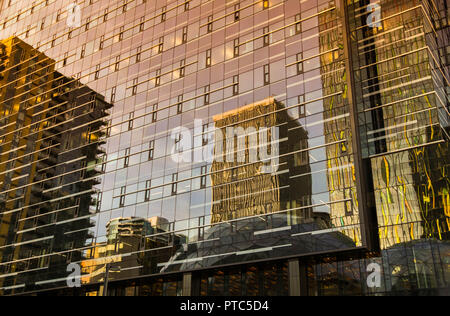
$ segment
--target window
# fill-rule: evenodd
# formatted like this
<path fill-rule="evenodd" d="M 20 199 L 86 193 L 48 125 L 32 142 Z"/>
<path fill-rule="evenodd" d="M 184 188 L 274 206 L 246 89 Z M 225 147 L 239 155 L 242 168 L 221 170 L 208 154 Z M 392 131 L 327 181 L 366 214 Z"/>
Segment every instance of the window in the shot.
<path fill-rule="evenodd" d="M 210 49 L 209 48 L 206 52 L 206 66 L 207 68 L 211 66 L 212 62 L 211 53 L 212 55 L 212 50 Z"/>
<path fill-rule="evenodd" d="M 150 188 L 151 190 L 151 180 L 147 180 L 146 182 L 145 197 L 145 201 L 150 201 L 151 193 Z"/>
<path fill-rule="evenodd" d="M 177 152 L 181 152 L 181 143 L 182 137 L 181 133 L 177 133 L 179 134 L 175 135 L 175 140 L 174 138 L 175 144 L 175 151 Z"/>
<path fill-rule="evenodd" d="M 185 59 L 184 59 L 180 61 L 179 76 L 181 78 L 185 76 Z"/>
<path fill-rule="evenodd" d="M 204 105 L 208 105 L 210 102 L 210 85 L 208 85 L 204 87 Z"/>
<path fill-rule="evenodd" d="M 302 74 L 303 72 L 303 64 L 302 59 L 303 61 L 303 55 L 302 53 L 298 53 L 296 56 L 297 64 L 296 68 L 297 70 L 297 75 Z"/>
<path fill-rule="evenodd" d="M 124 26 L 121 26 L 120 28 L 119 37 L 119 41 L 122 41 L 124 36 Z"/>
<path fill-rule="evenodd" d="M 108 9 L 105 9 L 103 17 L 103 22 L 106 22 L 108 18 Z"/>
<path fill-rule="evenodd" d="M 208 144 L 208 136 L 209 124 L 204 124 L 202 127 L 202 142 L 203 146 L 204 146 Z"/>
<path fill-rule="evenodd" d="M 295 17 L 295 21 L 297 22 L 295 25 L 295 33 L 298 34 L 302 32 L 301 22 L 299 22 L 301 19 L 301 14 L 297 14 Z"/>
<path fill-rule="evenodd" d="M 239 42 L 239 38 L 238 38 L 236 39 L 235 39 L 233 44 L 234 48 L 233 51 L 233 55 L 234 57 L 238 57 L 239 55 L 239 46 L 240 48 Z"/>
<path fill-rule="evenodd" d="M 164 37 L 160 37 L 158 47 L 158 54 L 162 53 L 164 48 Z"/>
<path fill-rule="evenodd" d="M 201 181 L 200 185 L 202 189 L 205 188 L 206 188 L 206 184 L 207 178 L 206 179 L 207 170 L 207 166 L 202 166 L 201 169 Z"/>
<path fill-rule="evenodd" d="M 148 160 L 150 161 L 154 159 L 154 151 L 155 141 L 153 140 L 149 142 L 149 147 Z"/>
<path fill-rule="evenodd" d="M 166 19 L 166 14 L 167 8 L 165 5 L 163 8 L 162 6 L 161 13 L 162 11 L 161 16 L 161 23 L 165 21 Z"/>
<path fill-rule="evenodd" d="M 190 8 L 190 1 L 186 1 L 184 5 L 184 11 L 188 11 Z"/>
<path fill-rule="evenodd" d="M 156 72 L 155 82 L 155 86 L 157 87 L 160 86 L 161 82 L 161 69 L 158 69 Z"/>
<path fill-rule="evenodd" d="M 89 16 L 86 20 L 85 29 L 85 31 L 88 31 L 89 30 L 90 22 L 90 18 Z"/>
<path fill-rule="evenodd" d="M 211 33 L 213 30 L 213 17 L 211 14 L 208 18 L 207 31 L 209 33 Z"/>
<path fill-rule="evenodd" d="M 120 196 L 119 207 L 124 207 L 125 205 L 125 200 L 126 190 L 126 186 L 124 186 L 122 187 L 121 188 Z"/>
<path fill-rule="evenodd" d="M 270 68 L 269 64 L 265 65 L 264 66 L 264 85 L 266 85 L 270 84 Z"/>
<path fill-rule="evenodd" d="M 178 177 L 178 173 L 174 173 L 173 175 L 172 173 L 172 189 L 171 191 L 172 195 L 176 195 L 177 193 L 177 185 Z"/>
<path fill-rule="evenodd" d="M 106 170 L 107 163 L 108 159 L 107 154 L 104 154 L 101 161 L 102 161 L 101 171 L 103 174 Z M 109 123 L 108 126 L 110 126 Z"/>
<path fill-rule="evenodd" d="M 299 97 L 298 95 L 299 114 L 300 117 L 305 117 L 306 113 L 305 108 L 305 99 L 304 95 L 300 95 Z"/>
<path fill-rule="evenodd" d="M 153 106 L 152 117 L 152 121 L 153 123 L 157 121 L 157 104 L 156 104 L 154 105 Z"/>
<path fill-rule="evenodd" d="M 184 28 L 183 26 L 182 37 L 182 42 L 183 44 L 187 43 L 187 37 L 188 39 L 187 31 L 188 33 L 188 28 L 186 25 Z"/>
<path fill-rule="evenodd" d="M 116 56 L 115 61 L 114 71 L 116 72 L 120 70 L 120 55 L 118 56 Z"/>
<path fill-rule="evenodd" d="M 269 0 L 263 0 L 263 9 L 268 9 L 269 7 Z"/>
<path fill-rule="evenodd" d="M 99 50 L 102 50 L 104 47 L 104 40 L 105 38 L 103 34 L 100 38 Z"/>
<path fill-rule="evenodd" d="M 141 56 L 142 46 L 138 46 L 140 47 L 137 47 L 137 50 L 135 62 L 138 63 L 141 61 Z"/>
<path fill-rule="evenodd" d="M 132 112 L 129 114 L 128 123 L 128 131 L 132 130 L 133 129 L 134 121 L 134 112 Z"/>
<path fill-rule="evenodd" d="M 179 95 L 178 97 L 177 110 L 177 114 L 181 114 L 183 111 L 183 95 Z"/>
<path fill-rule="evenodd" d="M 124 165 L 123 167 L 126 168 L 129 166 L 130 152 L 130 150 L 132 149 L 128 148 L 125 150 Z"/>
<path fill-rule="evenodd" d="M 239 21 L 240 17 L 240 4 L 236 4 L 234 7 L 234 20 L 235 22 Z"/>
<path fill-rule="evenodd" d="M 264 27 L 263 32 L 264 35 L 263 40 L 264 46 L 266 46 L 270 45 L 270 38 L 269 31 L 269 27 Z"/>
<path fill-rule="evenodd" d="M 238 179 L 238 168 L 233 168 L 231 171 L 231 180 L 233 181 L 237 181 Z"/>
<path fill-rule="evenodd" d="M 234 76 L 233 77 L 233 95 L 235 95 L 239 94 L 239 77 L 240 76 L 236 75 Z"/>
<path fill-rule="evenodd" d="M 97 66 L 96 64 L 96 69 L 94 77 L 95 80 L 99 79 L 100 69 L 100 64 L 98 64 Z"/>
<path fill-rule="evenodd" d="M 138 78 L 135 78 L 134 80 L 133 78 L 132 94 L 132 95 L 136 95 L 137 94 L 138 82 Z"/>
<path fill-rule="evenodd" d="M 140 22 L 139 31 L 142 32 L 144 31 L 145 25 L 145 16 L 144 16 L 140 18 Z"/>
<path fill-rule="evenodd" d="M 113 87 L 111 91 L 111 102 L 114 102 L 115 101 L 116 93 L 116 87 Z"/>

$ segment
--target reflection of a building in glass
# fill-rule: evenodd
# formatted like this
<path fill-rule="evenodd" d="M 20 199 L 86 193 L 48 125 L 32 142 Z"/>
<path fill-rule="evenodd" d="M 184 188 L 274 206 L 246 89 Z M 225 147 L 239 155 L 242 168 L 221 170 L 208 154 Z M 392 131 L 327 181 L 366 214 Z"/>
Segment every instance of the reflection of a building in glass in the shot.
<path fill-rule="evenodd" d="M 260 102 L 242 107 L 238 109 L 214 117 L 215 128 L 224 135 L 223 139 L 215 139 L 215 148 L 224 148 L 224 154 L 234 158 L 230 160 L 225 157 L 218 157 L 217 152 L 211 170 L 213 198 L 212 215 L 212 224 L 259 215 L 266 215 L 288 210 L 286 224 L 296 224 L 314 221 L 321 217 L 324 224 L 329 226 L 329 213 L 313 213 L 311 205 L 312 186 L 311 181 L 311 169 L 309 165 L 309 156 L 306 150 L 308 145 L 308 134 L 298 121 L 290 117 L 284 105 L 271 98 Z M 245 152 L 245 160 L 240 162 L 238 158 L 241 152 Z M 261 172 L 262 166 L 268 167 L 273 172 Z M 253 157 L 259 157 L 259 159 L 251 160 L 251 151 L 254 151 Z M 272 135 L 274 126 L 278 132 L 276 136 Z M 261 131 L 270 135 L 261 136 Z M 300 177 L 292 177 L 292 175 L 305 175 Z M 233 134 L 227 132 L 232 129 Z M 234 145 L 232 149 L 226 147 Z"/>
<path fill-rule="evenodd" d="M 363 133 L 363 146 L 364 154 L 370 157 L 375 191 L 374 195 L 378 212 L 380 247 L 384 249 L 419 239 L 448 240 L 450 228 L 450 184 L 448 176 L 450 169 L 448 102 L 448 95 L 445 91 L 448 81 L 440 67 L 438 47 L 441 40 L 448 41 L 448 35 L 441 34 L 425 35 L 432 28 L 420 8 L 416 7 L 413 12 L 398 17 L 398 4 L 394 2 L 387 2 L 382 5 L 382 15 L 389 18 L 383 20 L 382 28 L 371 28 L 365 31 L 366 40 L 359 56 L 361 75 L 356 81 L 357 94 L 361 101 L 361 129 Z M 398 28 L 400 20 L 404 27 Z M 410 36 L 417 31 L 418 36 Z"/>
<path fill-rule="evenodd" d="M 321 114 L 323 118 L 323 130 L 324 144 L 328 145 L 323 149 L 326 153 L 326 159 L 327 181 L 329 193 L 329 204 L 332 223 L 334 227 L 344 227 L 342 232 L 354 240 L 355 244 L 361 246 L 361 238 L 359 225 L 360 221 L 357 204 L 358 199 L 355 186 L 354 153 L 352 146 L 352 137 L 349 110 L 346 100 L 349 97 L 345 71 L 345 60 L 344 51 L 341 46 L 344 40 L 341 28 L 334 28 L 322 33 L 319 38 L 320 60 L 320 68 L 322 88 L 321 92 L 323 109 Z M 319 16 L 319 25 L 334 24 L 336 17 L 336 12 L 330 11 Z"/>
<path fill-rule="evenodd" d="M 108 264 L 115 269 L 109 270 L 108 280 L 126 279 L 156 272 L 158 262 L 169 260 L 174 250 L 187 241 L 184 236 L 168 233 L 169 229 L 169 223 L 166 219 L 159 217 L 155 217 L 148 219 L 131 217 L 127 218 L 117 218 L 110 220 L 107 224 L 107 242 L 103 244 L 98 244 L 93 247 L 91 259 L 81 262 L 83 277 L 81 282 L 86 283 L 104 282 L 105 278 L 107 266 Z"/>
<path fill-rule="evenodd" d="M 213 199 L 211 227 L 206 229 L 203 238 L 191 242 L 184 251 L 180 251 L 168 262 L 159 264 L 163 271 L 191 269 L 236 263 L 240 261 L 247 261 L 289 256 L 293 254 L 304 255 L 323 252 L 329 250 L 348 250 L 355 247 L 354 242 L 338 230 L 331 227 L 329 212 L 314 212 L 312 202 L 312 177 L 309 156 L 307 151 L 308 141 L 308 134 L 298 121 L 290 117 L 285 106 L 272 98 L 214 117 L 215 125 L 221 135 L 227 135 L 227 127 L 242 128 L 234 137 L 234 142 L 225 137 L 216 137 L 215 146 L 221 148 L 215 152 L 215 160 L 212 165 L 211 171 Z M 272 173 L 261 173 L 262 158 L 254 163 L 249 157 L 252 146 L 265 151 L 264 145 L 250 137 L 252 132 L 271 127 L 278 127 L 278 134 L 271 142 L 270 146 L 279 145 L 276 155 L 267 155 L 277 160 Z M 218 152 L 230 153 L 236 158 L 234 162 L 218 156 Z M 239 162 L 237 158 L 239 151 L 245 151 L 246 159 Z M 245 138 L 245 146 L 238 147 L 238 136 Z M 233 150 L 226 150 L 226 145 L 234 144 Z M 271 163 L 266 159 L 266 166 Z"/>
<path fill-rule="evenodd" d="M 68 262 L 82 260 L 82 249 L 89 238 L 88 228 L 92 226 L 90 216 L 96 212 L 95 189 L 100 171 L 95 168 L 99 157 L 103 152 L 100 147 L 104 135 L 101 128 L 110 105 L 104 102 L 103 97 L 80 83 L 55 71 L 55 62 L 17 38 L 14 37 L 0 42 L 0 259 L 0 273 L 11 277 L 0 277 L 0 290 L 29 289 L 41 285 L 38 280 L 53 280 L 65 276 Z"/>

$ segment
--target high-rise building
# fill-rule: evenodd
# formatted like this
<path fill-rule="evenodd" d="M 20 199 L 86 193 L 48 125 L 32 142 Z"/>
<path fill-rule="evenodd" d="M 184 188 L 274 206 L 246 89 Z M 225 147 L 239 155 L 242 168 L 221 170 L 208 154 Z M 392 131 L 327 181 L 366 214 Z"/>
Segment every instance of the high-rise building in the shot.
<path fill-rule="evenodd" d="M 105 102 L 103 97 L 75 79 L 66 77 L 55 70 L 55 62 L 16 37 L 12 37 L 0 43 L 2 58 L 1 89 L 0 96 L 1 126 L 0 159 L 1 163 L 0 188 L 1 200 L 0 205 L 2 213 L 0 224 L 1 234 L 1 272 L 0 285 L 2 289 L 26 290 L 29 285 L 57 278 L 65 278 L 66 274 L 63 270 L 67 263 L 85 258 L 82 249 L 93 236 L 89 231 L 94 225 L 91 216 L 96 213 L 100 169 L 98 165 L 99 157 L 103 156 L 104 132 L 101 128 L 105 125 L 104 117 L 108 115 L 109 104 Z"/>
<path fill-rule="evenodd" d="M 0 295 L 41 294 L 96 295 L 345 295 L 450 294 L 450 182 L 449 9 L 447 0 L 301 0 L 228 1 L 224 0 L 54 0 L 29 2 L 12 0 L 0 3 Z"/>

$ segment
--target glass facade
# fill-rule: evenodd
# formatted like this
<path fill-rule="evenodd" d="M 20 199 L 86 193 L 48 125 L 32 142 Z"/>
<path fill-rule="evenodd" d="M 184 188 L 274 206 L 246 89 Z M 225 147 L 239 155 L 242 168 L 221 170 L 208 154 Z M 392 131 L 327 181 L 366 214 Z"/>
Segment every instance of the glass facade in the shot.
<path fill-rule="evenodd" d="M 195 0 L 0 0 L 0 295 L 34 294 L 121 295 L 346 295 L 449 294 L 450 273 L 450 173 L 449 10 L 446 0 L 371 1 L 367 0 L 275 0 L 261 1 Z"/>

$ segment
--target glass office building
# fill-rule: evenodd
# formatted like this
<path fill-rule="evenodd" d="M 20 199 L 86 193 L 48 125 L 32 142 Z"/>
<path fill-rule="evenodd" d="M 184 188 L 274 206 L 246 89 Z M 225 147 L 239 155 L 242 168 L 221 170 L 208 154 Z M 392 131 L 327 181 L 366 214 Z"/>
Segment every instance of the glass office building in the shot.
<path fill-rule="evenodd" d="M 449 8 L 446 0 L 257 0 L 34 0 L 0 0 L 0 295 L 292 295 L 337 295 L 450 294 L 450 183 Z"/>

